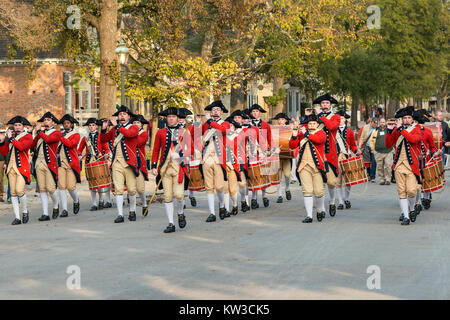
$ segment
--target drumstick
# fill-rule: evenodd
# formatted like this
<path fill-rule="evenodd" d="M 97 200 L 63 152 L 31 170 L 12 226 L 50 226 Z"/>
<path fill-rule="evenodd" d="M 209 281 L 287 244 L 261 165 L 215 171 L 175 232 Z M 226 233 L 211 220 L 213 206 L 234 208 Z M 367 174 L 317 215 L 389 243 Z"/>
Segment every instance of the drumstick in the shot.
<path fill-rule="evenodd" d="M 142 219 L 146 218 L 144 217 L 147 215 L 148 215 L 149 210 L 151 203 L 152 203 L 155 196 L 163 179 L 162 180 L 162 176 L 160 180 L 161 181 L 159 181 L 151 198 L 149 202 L 147 202 L 147 206 L 148 210 L 147 208 L 146 214 L 145 216 L 143 214 Z"/>

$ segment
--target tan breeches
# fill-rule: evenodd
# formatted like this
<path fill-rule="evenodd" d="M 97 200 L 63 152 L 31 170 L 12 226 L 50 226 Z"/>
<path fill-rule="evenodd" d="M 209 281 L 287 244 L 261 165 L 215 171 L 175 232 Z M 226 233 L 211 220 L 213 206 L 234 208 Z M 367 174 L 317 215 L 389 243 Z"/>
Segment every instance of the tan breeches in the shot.
<path fill-rule="evenodd" d="M 307 165 L 299 172 L 299 176 L 301 181 L 303 196 L 310 196 L 314 195 L 318 198 L 321 198 L 324 194 L 324 184 L 322 176 L 320 172 L 315 170 L 308 165 Z"/>
<path fill-rule="evenodd" d="M 76 186 L 76 178 L 72 168 L 59 167 L 58 170 L 58 188 L 61 190 L 67 190 L 70 192 L 75 190 Z"/>
<path fill-rule="evenodd" d="M 220 164 L 215 164 L 205 163 L 203 166 L 203 171 L 205 183 L 206 193 L 213 194 L 215 189 L 218 194 L 224 192 L 224 186 L 225 188 L 224 181 L 223 170 Z"/>
<path fill-rule="evenodd" d="M 47 165 L 41 162 L 40 161 L 36 167 L 36 173 L 38 181 L 39 189 L 40 193 L 44 193 L 49 192 L 47 193 L 53 194 L 56 190 L 56 184 L 51 172 Z"/>
<path fill-rule="evenodd" d="M 178 183 L 179 169 L 176 169 L 172 166 L 168 166 L 164 174 L 164 168 L 162 169 L 163 175 L 162 181 L 164 192 L 164 202 L 168 203 L 173 201 L 173 197 L 180 201 L 184 198 L 184 180 L 180 183 Z"/>
<path fill-rule="evenodd" d="M 136 183 L 137 193 L 142 194 L 145 192 L 145 180 L 144 176 L 141 171 L 136 179 Z"/>
<path fill-rule="evenodd" d="M 25 193 L 25 184 L 26 184 L 25 180 L 22 175 L 18 173 L 14 170 L 10 170 L 10 171 L 7 176 L 8 176 L 9 183 L 10 187 L 10 192 L 12 197 L 22 197 Z"/>
<path fill-rule="evenodd" d="M 400 198 L 415 197 L 418 189 L 417 184 L 417 180 L 412 170 L 407 167 L 403 164 L 401 164 L 396 167 L 395 172 L 395 176 L 398 194 Z"/>
<path fill-rule="evenodd" d="M 283 174 L 285 178 L 287 180 L 291 179 L 290 178 L 291 172 L 291 167 L 292 159 L 280 159 L 280 182 L 282 179 Z"/>
<path fill-rule="evenodd" d="M 115 189 L 115 195 L 124 195 L 124 188 L 126 184 L 128 194 L 132 196 L 136 194 L 136 177 L 133 171 L 130 166 L 125 167 L 117 160 L 112 166 L 112 177 Z"/>

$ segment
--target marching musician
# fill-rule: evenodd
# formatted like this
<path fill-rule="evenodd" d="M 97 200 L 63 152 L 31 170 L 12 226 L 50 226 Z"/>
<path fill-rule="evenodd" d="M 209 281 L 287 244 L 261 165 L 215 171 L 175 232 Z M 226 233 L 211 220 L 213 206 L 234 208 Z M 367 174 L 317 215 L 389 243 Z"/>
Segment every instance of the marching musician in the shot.
<path fill-rule="evenodd" d="M 64 132 L 62 133 L 61 142 L 58 147 L 58 186 L 60 199 L 62 210 L 60 217 L 68 217 L 67 198 L 67 190 L 73 199 L 73 213 L 77 215 L 80 207 L 78 193 L 76 188 L 76 184 L 81 182 L 81 176 L 80 178 L 81 169 L 80 162 L 78 158 L 78 152 L 77 147 L 80 140 L 80 134 L 74 131 L 74 125 L 79 123 L 78 121 L 70 115 L 66 114 L 60 119 L 59 123 L 63 125 Z"/>
<path fill-rule="evenodd" d="M 164 189 L 164 205 L 169 224 L 163 232 L 168 233 L 175 232 L 174 217 L 174 207 L 173 198 L 177 199 L 178 226 L 183 229 L 186 225 L 186 219 L 184 213 L 183 198 L 184 200 L 184 181 L 187 177 L 188 173 L 188 166 L 185 157 L 190 155 L 191 149 L 191 138 L 188 131 L 178 122 L 178 110 L 174 107 L 170 107 L 158 114 L 167 118 L 167 126 L 157 132 L 153 149 L 151 169 L 153 175 L 157 177 L 157 181 L 161 181 Z"/>
<path fill-rule="evenodd" d="M 112 206 L 111 193 L 111 187 L 105 187 L 99 191 L 99 203 L 98 208 L 100 209 L 107 208 L 111 208 Z M 108 161 L 109 164 L 111 164 L 112 154 L 113 145 L 112 141 L 108 141 L 107 143 L 103 143 L 102 146 L 103 155 L 102 156 L 103 161 Z M 99 119 L 98 119 L 96 123 L 99 128 L 102 128 L 105 121 L 108 125 L 108 129 L 106 130 L 109 130 L 111 124 L 109 120 L 110 119 L 103 118 Z M 105 200 L 104 202 L 103 198 L 104 196 Z"/>
<path fill-rule="evenodd" d="M 239 189 L 241 196 L 241 209 L 244 213 L 249 210 L 245 197 L 246 175 L 247 166 L 246 155 L 246 142 L 247 138 L 242 127 L 242 111 L 236 110 L 229 116 L 230 129 L 227 134 L 226 138 L 227 166 L 228 189 L 232 202 L 232 207 L 231 214 L 235 216 L 238 212 L 237 190 Z"/>
<path fill-rule="evenodd" d="M 338 158 L 336 146 L 336 136 L 341 120 L 340 115 L 333 113 L 331 109 L 333 104 L 337 104 L 339 102 L 327 93 L 317 98 L 313 102 L 313 104 L 319 104 L 319 106 L 315 106 L 315 111 L 319 119 L 323 124 L 323 129 L 327 136 L 325 144 L 326 166 L 328 166 L 327 179 L 327 183 L 329 194 L 329 210 L 330 216 L 334 216 L 336 212 L 335 197 L 335 191 L 339 169 L 338 166 Z"/>
<path fill-rule="evenodd" d="M 219 197 L 219 216 L 222 220 L 229 215 L 225 207 L 224 193 L 225 187 L 224 181 L 227 179 L 226 170 L 226 155 L 225 148 L 226 140 L 225 138 L 227 131 L 230 127 L 229 123 L 221 119 L 222 114 L 228 111 L 221 101 L 217 100 L 203 109 L 211 113 L 206 115 L 207 120 L 202 126 L 203 143 L 202 158 L 201 162 L 202 166 L 208 204 L 210 214 L 205 222 L 212 222 L 216 221 L 216 217 L 214 205 L 214 189 Z"/>
<path fill-rule="evenodd" d="M 252 118 L 251 122 L 252 126 L 256 127 L 258 133 L 257 137 L 257 141 L 253 141 L 250 137 L 251 142 L 249 143 L 260 146 L 257 148 L 256 161 L 264 161 L 266 156 L 270 154 L 272 146 L 272 141 L 271 128 L 269 124 L 260 118 L 261 113 L 267 113 L 260 105 L 254 104 L 249 108 Z M 259 204 L 257 202 L 257 197 L 258 191 L 255 189 L 252 193 L 251 208 L 254 209 L 259 208 Z M 266 196 L 266 190 L 267 186 L 261 189 L 264 207 L 269 207 L 269 200 Z"/>
<path fill-rule="evenodd" d="M 402 124 L 396 126 L 392 122 L 388 123 L 388 131 L 385 139 L 386 147 L 392 147 L 395 143 L 395 153 L 393 166 L 402 214 L 400 219 L 402 225 L 408 225 L 416 220 L 415 205 L 415 201 L 417 189 L 417 185 L 420 180 L 420 169 L 419 158 L 421 154 L 422 135 L 419 128 L 413 122 L 414 106 L 409 106 L 396 111 L 395 118 L 402 118 Z"/>
<path fill-rule="evenodd" d="M 105 149 L 104 150 L 105 145 L 100 140 L 100 133 L 98 129 L 99 122 L 94 118 L 89 118 L 83 126 L 88 126 L 89 134 L 88 136 L 82 138 L 78 148 L 78 153 L 80 156 L 85 150 L 85 164 L 96 162 L 104 159 L 106 154 Z M 102 195 L 104 190 L 90 190 L 92 205 L 89 211 L 95 211 L 103 209 L 103 202 Z M 112 207 L 111 201 L 108 201 L 104 207 Z M 99 195 L 99 202 L 97 205 L 97 192 Z M 79 157 L 81 161 L 81 156 Z"/>
<path fill-rule="evenodd" d="M 48 194 L 52 198 L 53 206 L 52 218 L 55 219 L 59 216 L 59 210 L 58 199 L 56 189 L 58 177 L 57 150 L 62 135 L 61 131 L 56 129 L 55 126 L 59 121 L 51 112 L 46 112 L 35 126 L 36 134 L 33 141 L 32 148 L 36 148 L 33 155 L 33 160 L 35 175 L 38 184 L 43 212 L 42 216 L 39 219 L 39 221 L 46 221 L 50 220 L 48 213 Z M 42 130 L 41 122 L 43 122 L 45 129 Z"/>
<path fill-rule="evenodd" d="M 294 127 L 293 133 L 289 143 L 291 149 L 299 148 L 297 164 L 297 178 L 301 183 L 302 190 L 304 198 L 304 203 L 307 216 L 302 223 L 310 223 L 313 221 L 312 216 L 314 203 L 313 196 L 316 196 L 317 220 L 320 221 L 325 217 L 324 194 L 324 185 L 327 181 L 327 176 L 325 162 L 325 145 L 327 138 L 325 131 L 319 128 L 319 119 L 314 113 L 305 117 L 299 131 L 297 123 Z"/>
<path fill-rule="evenodd" d="M 279 160 L 280 165 L 279 166 L 280 184 L 277 185 L 278 196 L 277 203 L 283 203 L 281 184 L 282 178 L 284 175 L 285 187 L 285 194 L 287 200 L 291 200 L 290 183 L 290 179 L 292 163 L 292 159 L 288 158 L 285 159 L 281 158 Z M 284 126 L 289 127 L 289 123 L 290 119 L 285 113 L 278 113 L 274 118 L 278 123 L 279 126 Z"/>
<path fill-rule="evenodd" d="M 340 111 L 336 113 L 340 116 L 340 124 L 336 136 L 336 145 L 338 156 L 338 162 L 349 158 L 352 153 L 359 156 L 362 153 L 356 145 L 354 133 L 352 129 L 348 128 L 347 121 L 350 117 L 345 111 Z M 339 170 L 337 179 L 336 188 L 339 203 L 337 209 L 342 210 L 344 209 L 344 202 L 345 204 L 345 208 L 347 209 L 351 208 L 351 203 L 349 199 L 351 187 L 349 186 L 343 186 L 343 176 L 341 170 Z"/>
<path fill-rule="evenodd" d="M 33 136 L 25 130 L 25 126 L 31 126 L 28 120 L 21 116 L 17 116 L 8 121 L 7 125 L 14 125 L 14 131 L 8 130 L 4 133 L 0 133 L 0 154 L 7 155 L 6 174 L 9 182 L 11 197 L 15 218 L 11 225 L 17 225 L 23 223 L 27 223 L 29 219 L 29 213 L 27 207 L 27 197 L 25 193 L 25 185 L 31 184 L 30 167 L 28 154 L 33 142 Z M 20 215 L 19 201 L 22 207 L 22 219 Z"/>
<path fill-rule="evenodd" d="M 442 149 L 437 149 L 434 142 L 433 137 L 433 133 L 430 129 L 425 127 L 424 125 L 428 120 L 427 116 L 431 118 L 431 115 L 423 109 L 414 112 L 413 119 L 415 122 L 416 126 L 418 126 L 422 135 L 421 152 L 421 176 L 423 179 L 423 171 L 422 171 L 425 167 L 426 162 L 441 155 Z M 428 210 L 431 205 L 431 192 L 422 193 L 422 186 L 421 182 L 418 186 L 416 197 L 415 211 L 417 215 L 420 214 L 422 207 L 422 203 L 424 208 Z"/>
<path fill-rule="evenodd" d="M 186 119 L 188 115 L 192 115 L 192 113 L 189 109 L 182 107 L 178 109 L 178 120 L 182 128 L 188 129 L 192 137 L 194 137 L 193 133 L 194 127 L 192 124 L 188 124 L 186 120 Z M 194 195 L 194 191 L 189 189 L 189 179 L 185 179 L 184 191 L 189 190 L 189 198 L 191 203 L 191 206 L 195 207 L 196 205 L 196 200 Z M 186 208 L 184 196 L 183 198 L 183 206 L 184 210 Z"/>
<path fill-rule="evenodd" d="M 126 106 L 122 105 L 113 116 L 118 118 L 110 118 L 113 127 L 107 132 L 108 123 L 104 122 L 102 126 L 102 132 L 100 136 L 101 144 L 112 140 L 113 144 L 112 166 L 111 164 L 112 178 L 115 189 L 115 196 L 118 212 L 118 217 L 113 221 L 116 223 L 124 223 L 123 208 L 123 201 L 124 187 L 126 185 L 130 203 L 128 221 L 136 221 L 136 179 L 139 174 L 139 170 L 137 162 L 137 144 L 139 128 L 131 122 L 131 118 L 135 115 Z"/>
<path fill-rule="evenodd" d="M 142 205 L 142 216 L 145 217 L 148 212 L 148 207 L 146 198 L 145 187 L 145 181 L 148 181 L 147 163 L 146 158 L 146 153 L 145 149 L 148 139 L 148 131 L 143 129 L 143 125 L 150 123 L 141 115 L 135 115 L 133 119 L 133 124 L 139 126 L 139 132 L 137 142 L 137 151 L 138 161 L 139 175 L 137 178 L 137 193 L 141 199 Z"/>

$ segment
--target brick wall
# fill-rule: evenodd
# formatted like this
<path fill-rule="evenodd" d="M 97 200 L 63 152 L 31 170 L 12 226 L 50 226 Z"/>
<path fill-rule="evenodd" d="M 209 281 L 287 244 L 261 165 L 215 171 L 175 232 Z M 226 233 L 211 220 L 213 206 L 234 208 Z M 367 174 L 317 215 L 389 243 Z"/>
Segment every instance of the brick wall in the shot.
<path fill-rule="evenodd" d="M 25 66 L 21 65 L 0 65 L 0 122 L 4 124 L 14 116 L 19 115 L 26 117 L 32 123 L 36 122 L 45 112 L 50 111 L 58 118 L 62 117 L 64 110 L 65 92 L 63 84 L 63 72 L 69 68 L 56 64 L 45 64 L 38 67 L 36 71 L 36 77 L 26 87 L 27 81 L 27 70 Z"/>

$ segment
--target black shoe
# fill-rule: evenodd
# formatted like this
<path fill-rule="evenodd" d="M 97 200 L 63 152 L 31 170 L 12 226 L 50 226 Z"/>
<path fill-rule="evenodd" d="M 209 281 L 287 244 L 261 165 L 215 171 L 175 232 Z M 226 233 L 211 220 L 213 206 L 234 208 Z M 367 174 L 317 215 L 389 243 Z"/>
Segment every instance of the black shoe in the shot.
<path fill-rule="evenodd" d="M 114 221 L 114 223 L 123 223 L 124 221 L 124 217 L 119 215 Z"/>
<path fill-rule="evenodd" d="M 290 191 L 286 191 L 286 198 L 287 200 L 291 200 L 292 196 L 291 197 L 291 192 Z"/>
<path fill-rule="evenodd" d="M 0 198 L 0 202 L 4 202 L 6 201 L 2 198 Z"/>
<path fill-rule="evenodd" d="M 309 217 L 307 217 L 301 222 L 306 223 L 312 223 L 313 221 L 313 219 Z"/>
<path fill-rule="evenodd" d="M 238 213 L 238 207 L 236 206 L 237 207 L 233 207 L 230 214 L 233 215 L 237 215 Z"/>
<path fill-rule="evenodd" d="M 343 204 L 339 204 L 337 207 L 338 210 L 343 210 L 344 209 L 344 205 Z"/>
<path fill-rule="evenodd" d="M 58 218 L 59 214 L 59 207 L 55 209 L 53 209 L 52 218 L 53 219 L 54 219 Z"/>
<path fill-rule="evenodd" d="M 280 195 L 277 199 L 276 203 L 282 203 L 283 201 L 283 199 Z"/>
<path fill-rule="evenodd" d="M 330 204 L 329 207 L 329 213 L 331 217 L 334 217 L 336 213 L 336 205 L 334 205 Z"/>
<path fill-rule="evenodd" d="M 128 220 L 131 221 L 136 221 L 136 215 L 134 211 L 130 211 L 129 213 Z"/>
<path fill-rule="evenodd" d="M 196 199 L 197 198 L 193 197 L 188 198 L 190 199 L 190 202 L 192 207 L 196 207 L 197 205 Z"/>
<path fill-rule="evenodd" d="M 319 222 L 322 221 L 323 217 L 324 219 L 326 214 L 325 212 L 317 212 L 317 219 Z"/>
<path fill-rule="evenodd" d="M 216 216 L 212 214 L 210 214 L 206 220 L 206 222 L 215 222 L 216 220 Z"/>
<path fill-rule="evenodd" d="M 401 225 L 409 225 L 410 224 L 410 220 L 406 218 L 404 218 L 401 223 Z"/>
<path fill-rule="evenodd" d="M 350 209 L 351 207 L 351 202 L 348 200 L 346 200 L 345 202 L 344 200 L 345 206 L 346 209 Z"/>
<path fill-rule="evenodd" d="M 175 225 L 173 224 L 169 224 L 163 232 L 166 233 L 170 233 L 175 232 Z"/>
<path fill-rule="evenodd" d="M 80 204 L 79 202 L 75 203 L 74 201 L 73 206 L 73 212 L 74 214 L 78 214 L 79 212 Z"/>
<path fill-rule="evenodd" d="M 181 229 L 185 227 L 186 225 L 186 219 L 184 214 L 178 214 L 178 224 Z"/>
<path fill-rule="evenodd" d="M 29 220 L 29 212 L 26 212 L 22 213 L 22 221 L 25 225 Z"/>
<path fill-rule="evenodd" d="M 431 200 L 427 199 L 423 199 L 422 201 L 424 209 L 427 210 L 430 208 L 431 204 Z"/>
<path fill-rule="evenodd" d="M 411 222 L 415 222 L 417 217 L 416 213 L 414 210 L 409 213 L 409 214 Z"/>
<path fill-rule="evenodd" d="M 422 209 L 422 205 L 420 204 L 416 204 L 414 209 L 416 214 L 417 215 L 419 215 L 420 214 Z"/>
<path fill-rule="evenodd" d="M 263 201 L 264 207 L 268 207 L 269 205 L 269 199 L 267 198 L 263 198 Z"/>
<path fill-rule="evenodd" d="M 98 209 L 98 207 L 96 206 L 92 206 L 89 211 L 97 211 Z"/>
<path fill-rule="evenodd" d="M 43 215 L 37 220 L 42 221 L 49 221 L 50 219 L 51 218 L 47 215 Z"/>
<path fill-rule="evenodd" d="M 402 213 L 399 218 L 399 221 L 403 221 L 404 219 L 404 214 Z"/>
<path fill-rule="evenodd" d="M 259 204 L 258 204 L 256 199 L 252 199 L 251 202 L 251 209 L 255 209 L 259 208 Z"/>
<path fill-rule="evenodd" d="M 63 210 L 60 216 L 61 217 L 68 217 L 68 211 L 67 210 Z"/>
<path fill-rule="evenodd" d="M 142 217 L 146 217 L 148 214 L 148 207 L 142 207 Z"/>
<path fill-rule="evenodd" d="M 99 202 L 98 209 L 98 210 L 102 210 L 104 207 L 104 202 L 102 201 L 103 202 Z"/>
<path fill-rule="evenodd" d="M 226 216 L 227 210 L 226 211 L 225 207 L 221 208 L 219 208 L 219 216 L 222 221 Z"/>
<path fill-rule="evenodd" d="M 245 212 L 250 210 L 250 208 L 247 204 L 246 201 L 241 201 L 241 211 L 245 213 Z"/>
<path fill-rule="evenodd" d="M 112 208 L 112 203 L 110 202 L 108 202 L 104 204 L 104 208 Z"/>
<path fill-rule="evenodd" d="M 18 225 L 22 224 L 21 220 L 16 218 L 15 218 L 11 224 L 12 225 Z"/>

